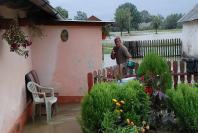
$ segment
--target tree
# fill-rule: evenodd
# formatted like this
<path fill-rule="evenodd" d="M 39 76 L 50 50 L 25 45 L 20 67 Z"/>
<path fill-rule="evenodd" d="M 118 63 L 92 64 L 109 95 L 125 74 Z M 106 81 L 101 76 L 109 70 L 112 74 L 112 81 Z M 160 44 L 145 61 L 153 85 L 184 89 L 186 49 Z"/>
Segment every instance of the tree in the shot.
<path fill-rule="evenodd" d="M 152 23 L 153 27 L 156 31 L 156 35 L 157 33 L 157 31 L 161 23 L 160 17 L 158 16 L 154 16 L 153 19 Z"/>
<path fill-rule="evenodd" d="M 152 21 L 152 14 L 151 16 L 147 10 L 144 10 L 140 12 L 141 20 L 141 22 L 143 22 L 147 23 Z"/>
<path fill-rule="evenodd" d="M 68 18 L 68 11 L 65 9 L 59 6 L 55 8 L 60 14 L 66 18 Z"/>
<path fill-rule="evenodd" d="M 138 25 L 141 21 L 141 17 L 139 12 L 136 7 L 136 6 L 130 3 L 126 3 L 124 4 L 120 7 L 129 8 L 131 13 L 131 19 L 132 17 L 131 22 L 131 26 L 135 29 L 137 30 L 138 29 Z"/>
<path fill-rule="evenodd" d="M 127 3 L 120 5 L 116 10 L 117 13 L 117 10 L 124 9 L 129 9 L 130 11 L 131 16 L 130 19 L 131 19 L 130 24 L 130 28 L 138 29 L 138 25 L 141 21 L 141 17 L 139 12 L 136 7 L 136 6 L 130 3 Z M 115 19 L 117 15 L 117 14 L 116 12 L 115 15 Z"/>
<path fill-rule="evenodd" d="M 123 29 L 127 29 L 129 34 L 130 30 L 131 25 L 130 27 L 131 22 L 131 18 L 132 20 L 130 10 L 129 8 L 119 8 L 121 9 L 116 10 L 116 14 L 115 19 L 118 26 L 120 27 L 121 35 L 122 36 Z"/>
<path fill-rule="evenodd" d="M 181 28 L 181 24 L 180 26 L 177 22 L 182 16 L 182 14 L 179 14 L 175 13 L 177 14 L 172 14 L 166 17 L 165 21 L 165 25 L 164 23 L 166 29 L 170 29 Z"/>
<path fill-rule="evenodd" d="M 74 16 L 74 20 L 87 20 L 87 16 L 85 12 L 81 11 L 77 11 L 77 16 Z"/>

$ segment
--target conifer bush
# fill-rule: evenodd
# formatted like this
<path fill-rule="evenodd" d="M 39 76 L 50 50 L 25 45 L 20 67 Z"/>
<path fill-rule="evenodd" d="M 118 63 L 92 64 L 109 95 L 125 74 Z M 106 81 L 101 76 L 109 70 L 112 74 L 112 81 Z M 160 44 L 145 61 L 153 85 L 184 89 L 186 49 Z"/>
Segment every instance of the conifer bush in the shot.
<path fill-rule="evenodd" d="M 167 63 L 166 60 L 154 53 L 151 53 L 144 57 L 144 58 L 138 69 L 137 75 L 139 76 L 137 77 L 143 77 L 146 86 L 150 86 L 154 88 L 152 89 L 159 90 L 165 92 L 166 89 L 168 89 L 172 88 L 172 81 L 170 71 Z"/>
<path fill-rule="evenodd" d="M 196 87 L 192 87 L 188 85 L 184 84 L 180 84 L 176 89 L 167 90 L 167 95 L 169 96 L 168 100 L 170 105 L 175 112 L 177 119 L 178 117 L 180 127 L 183 128 L 184 132 L 195 133 L 197 133 L 198 131 L 198 88 Z"/>

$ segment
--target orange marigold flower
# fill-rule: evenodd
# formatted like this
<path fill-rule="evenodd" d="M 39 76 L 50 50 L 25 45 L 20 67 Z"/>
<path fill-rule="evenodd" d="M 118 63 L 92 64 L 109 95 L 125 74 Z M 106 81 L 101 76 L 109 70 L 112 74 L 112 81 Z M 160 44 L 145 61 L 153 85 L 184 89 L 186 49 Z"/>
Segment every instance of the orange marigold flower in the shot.
<path fill-rule="evenodd" d="M 122 105 L 118 102 L 116 102 L 116 105 L 119 107 Z"/>
<path fill-rule="evenodd" d="M 145 129 L 143 128 L 141 128 L 141 133 L 145 133 Z"/>

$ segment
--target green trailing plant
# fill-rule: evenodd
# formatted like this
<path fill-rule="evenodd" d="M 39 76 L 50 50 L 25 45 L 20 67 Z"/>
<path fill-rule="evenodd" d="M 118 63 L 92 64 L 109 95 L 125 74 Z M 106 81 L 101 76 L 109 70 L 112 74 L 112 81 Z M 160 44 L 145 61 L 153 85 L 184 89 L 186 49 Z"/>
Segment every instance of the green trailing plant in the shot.
<path fill-rule="evenodd" d="M 169 96 L 168 100 L 170 105 L 175 112 L 176 116 L 178 119 L 180 127 L 183 128 L 184 132 L 195 133 L 197 133 L 198 131 L 198 88 L 196 87 L 192 87 L 188 85 L 184 84 L 182 84 L 178 86 L 176 90 L 170 89 L 172 90 L 167 90 L 167 95 Z"/>
<path fill-rule="evenodd" d="M 18 55 L 25 56 L 25 58 L 28 57 L 29 51 L 28 52 L 27 47 L 31 45 L 32 43 L 28 38 L 22 30 L 20 30 L 20 28 L 17 24 L 16 22 L 13 22 L 8 29 L 6 29 L 2 36 L 2 38 L 6 40 L 8 43 L 10 47 L 10 52 L 16 52 Z"/>
<path fill-rule="evenodd" d="M 128 119 L 133 120 L 133 121 L 137 126 L 141 126 L 142 124 L 142 120 L 147 120 L 148 118 L 148 113 L 150 110 L 150 104 L 148 94 L 147 96 L 145 92 L 144 94 L 143 86 L 137 81 L 134 81 L 121 85 L 114 83 L 102 83 L 94 85 L 90 93 L 86 95 L 83 99 L 81 106 L 81 126 L 84 133 L 92 133 L 105 132 L 103 131 L 110 132 L 114 132 L 119 129 L 120 126 L 124 126 L 125 123 L 126 125 L 126 119 Z M 118 105 L 120 107 L 115 107 L 115 105 L 112 101 L 112 99 L 117 99 L 118 103 L 117 104 L 121 104 L 121 101 L 124 101 L 122 108 Z M 122 118 L 124 118 L 120 124 L 116 116 L 120 116 L 119 115 L 115 113 L 122 110 Z"/>
<path fill-rule="evenodd" d="M 29 19 L 28 28 L 29 28 L 29 32 L 32 38 L 33 37 L 38 37 L 42 39 L 42 38 L 46 36 L 47 35 L 44 35 L 41 28 L 35 24 L 33 20 L 31 19 Z"/>

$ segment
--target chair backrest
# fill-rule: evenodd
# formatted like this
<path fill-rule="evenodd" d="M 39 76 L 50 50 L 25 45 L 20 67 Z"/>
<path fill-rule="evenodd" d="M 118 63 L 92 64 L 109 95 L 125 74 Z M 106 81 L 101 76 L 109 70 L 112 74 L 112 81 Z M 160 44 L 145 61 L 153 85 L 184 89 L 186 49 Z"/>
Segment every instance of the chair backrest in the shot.
<path fill-rule="evenodd" d="M 30 81 L 31 82 L 28 82 L 27 86 L 28 90 L 32 93 L 33 100 L 36 101 L 41 98 L 39 96 L 37 93 L 38 93 L 36 85 L 34 82 Z M 35 95 L 35 93 L 36 93 L 36 94 Z"/>
<path fill-rule="evenodd" d="M 35 70 L 31 70 L 27 75 L 26 73 L 26 78 L 28 81 L 26 84 L 31 81 L 36 83 L 39 84 L 40 84 L 40 82 L 37 74 Z M 40 92 L 41 91 L 37 86 L 37 91 Z"/>
<path fill-rule="evenodd" d="M 35 84 L 36 83 L 40 85 L 40 82 L 37 74 L 35 70 L 33 70 L 30 72 L 33 76 Z"/>

